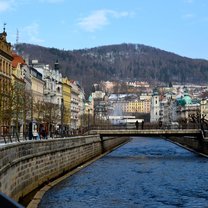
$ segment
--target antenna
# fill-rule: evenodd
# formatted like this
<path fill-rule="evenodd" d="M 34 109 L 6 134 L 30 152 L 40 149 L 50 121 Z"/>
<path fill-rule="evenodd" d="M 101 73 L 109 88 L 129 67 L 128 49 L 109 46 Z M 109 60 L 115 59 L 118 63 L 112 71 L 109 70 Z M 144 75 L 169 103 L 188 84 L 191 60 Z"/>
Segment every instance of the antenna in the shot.
<path fill-rule="evenodd" d="M 16 46 L 19 42 L 19 30 L 17 28 L 16 39 Z"/>
<path fill-rule="evenodd" d="M 5 28 L 6 24 L 5 22 L 3 25 L 3 30 L 5 33 Z"/>

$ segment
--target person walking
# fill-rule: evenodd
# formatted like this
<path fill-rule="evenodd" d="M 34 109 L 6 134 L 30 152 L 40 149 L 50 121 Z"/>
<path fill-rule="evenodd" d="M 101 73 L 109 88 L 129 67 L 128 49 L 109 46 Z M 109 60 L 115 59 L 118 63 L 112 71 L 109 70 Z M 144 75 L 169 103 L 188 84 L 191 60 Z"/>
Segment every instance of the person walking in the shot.
<path fill-rule="evenodd" d="M 144 128 L 144 121 L 142 121 L 142 126 L 141 127 L 143 131 Z"/>
<path fill-rule="evenodd" d="M 138 120 L 136 120 L 135 124 L 137 131 L 139 127 L 139 124 Z"/>

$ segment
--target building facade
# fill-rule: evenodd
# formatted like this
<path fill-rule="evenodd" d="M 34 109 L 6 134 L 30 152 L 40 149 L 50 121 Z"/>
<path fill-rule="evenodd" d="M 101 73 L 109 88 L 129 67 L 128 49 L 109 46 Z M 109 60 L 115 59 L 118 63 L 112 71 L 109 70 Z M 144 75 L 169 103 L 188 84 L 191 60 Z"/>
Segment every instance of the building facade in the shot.
<path fill-rule="evenodd" d="M 200 105 L 201 119 L 204 115 L 206 120 L 207 118 L 208 120 L 208 99 L 203 99 L 204 100 L 201 100 Z"/>
<path fill-rule="evenodd" d="M 154 91 L 152 95 L 151 101 L 150 114 L 150 122 L 158 122 L 160 119 L 160 97 L 158 92 L 156 91 Z"/>
<path fill-rule="evenodd" d="M 68 130 L 70 126 L 71 128 L 71 89 L 70 80 L 66 77 L 62 79 L 63 85 L 63 101 L 64 109 L 63 120 L 63 124 Z"/>
<path fill-rule="evenodd" d="M 12 121 L 11 125 L 12 129 L 12 135 L 18 137 L 22 136 L 26 131 L 26 120 L 28 109 L 26 108 L 28 100 L 26 96 L 26 84 L 22 71 L 22 67 L 25 63 L 25 62 L 22 57 L 14 53 L 13 52 L 12 71 L 12 88 L 11 93 L 12 91 Z"/>
<path fill-rule="evenodd" d="M 136 101 L 132 101 L 128 102 L 127 106 L 126 107 L 126 112 L 133 113 L 137 112 L 138 113 L 150 113 L 150 100 L 134 100 Z"/>
<path fill-rule="evenodd" d="M 5 31 L 5 27 L 2 33 L 0 33 L 0 135 L 9 133 L 10 123 L 11 122 L 9 118 L 12 116 L 10 115 L 11 109 L 11 104 L 10 106 L 11 98 L 11 88 L 12 68 L 12 59 L 13 61 L 11 44 L 7 42 L 6 37 L 7 37 L 7 33 Z"/>
<path fill-rule="evenodd" d="M 72 80 L 70 81 L 71 89 L 71 128 L 74 129 L 78 129 L 79 127 L 79 110 L 80 112 L 79 105 L 80 101 L 79 92 L 79 88 L 76 81 Z"/>
<path fill-rule="evenodd" d="M 37 121 L 39 124 L 43 119 L 43 110 L 44 88 L 44 82 L 42 79 L 42 74 L 32 67 L 30 67 L 31 80 L 32 84 L 31 91 L 32 91 L 31 106 L 32 106 L 31 113 L 31 120 Z"/>

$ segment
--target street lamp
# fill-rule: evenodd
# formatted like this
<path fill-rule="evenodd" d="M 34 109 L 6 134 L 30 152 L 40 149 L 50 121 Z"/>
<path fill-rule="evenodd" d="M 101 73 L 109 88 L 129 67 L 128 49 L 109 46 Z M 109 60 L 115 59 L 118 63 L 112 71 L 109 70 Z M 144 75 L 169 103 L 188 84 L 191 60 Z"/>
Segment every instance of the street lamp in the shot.
<path fill-rule="evenodd" d="M 89 133 L 89 123 L 90 125 L 89 121 L 89 117 L 90 109 L 88 109 L 88 135 Z"/>
<path fill-rule="evenodd" d="M 62 97 L 61 102 L 61 137 L 63 137 L 63 121 L 64 107 L 64 101 Z"/>

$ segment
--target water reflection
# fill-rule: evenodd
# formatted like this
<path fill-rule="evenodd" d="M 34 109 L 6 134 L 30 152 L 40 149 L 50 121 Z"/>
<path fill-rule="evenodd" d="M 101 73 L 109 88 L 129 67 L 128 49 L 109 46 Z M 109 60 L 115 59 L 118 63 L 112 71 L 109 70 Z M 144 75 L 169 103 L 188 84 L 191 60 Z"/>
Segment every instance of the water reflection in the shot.
<path fill-rule="evenodd" d="M 44 197 L 39 207 L 41 208 L 46 207 L 58 207 L 62 208 L 70 207 L 74 208 L 89 207 L 99 207 L 108 208 L 115 207 L 124 208 L 149 207 L 153 208 L 164 207 L 208 207 L 208 188 L 207 184 L 208 172 L 208 159 L 194 154 L 162 139 L 150 138 L 134 138 L 131 142 L 109 154 L 103 158 L 82 170 L 77 174 L 65 180 L 48 192 Z"/>

